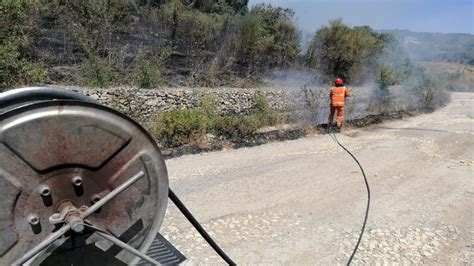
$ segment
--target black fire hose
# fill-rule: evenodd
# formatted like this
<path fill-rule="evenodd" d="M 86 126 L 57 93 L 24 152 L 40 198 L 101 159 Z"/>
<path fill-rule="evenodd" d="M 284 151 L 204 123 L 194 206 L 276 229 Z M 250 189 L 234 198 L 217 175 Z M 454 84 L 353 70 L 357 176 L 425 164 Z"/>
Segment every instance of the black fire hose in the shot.
<path fill-rule="evenodd" d="M 169 197 L 171 200 L 177 207 L 187 219 L 195 228 L 206 241 L 214 250 L 217 254 L 218 253 L 220 257 L 230 265 L 234 266 L 237 264 L 229 258 L 225 253 L 209 235 L 205 230 L 193 216 L 185 206 L 171 189 L 169 189 Z"/>
<path fill-rule="evenodd" d="M 354 160 L 358 165 L 361 171 L 364 178 L 365 183 L 367 191 L 367 197 L 368 197 L 366 210 L 365 215 L 365 216 L 360 234 L 356 245 L 351 255 L 347 264 L 348 265 L 350 265 L 357 251 L 362 239 L 365 229 L 368 217 L 369 210 L 370 206 L 370 188 L 363 168 L 360 163 L 354 155 L 337 140 L 336 134 L 332 133 L 331 134 L 331 135 L 337 144 L 349 154 Z M 328 128 L 329 130 L 329 126 L 328 124 Z"/>
<path fill-rule="evenodd" d="M 214 250 L 220 257 L 230 265 L 234 266 L 236 263 L 231 259 L 227 255 L 209 235 L 205 230 L 189 211 L 176 195 L 170 188 L 169 190 L 169 197 L 171 200 L 188 220 L 195 228 L 206 241 Z M 362 239 L 365 229 L 368 217 L 370 206 L 370 188 L 363 168 L 360 163 L 354 155 L 346 148 L 341 144 L 334 133 L 331 133 L 331 135 L 337 144 L 349 154 L 354 160 L 358 165 L 363 175 L 367 191 L 368 200 L 366 209 L 365 216 L 360 234 L 356 245 L 348 261 L 347 265 L 350 265 L 357 251 Z"/>

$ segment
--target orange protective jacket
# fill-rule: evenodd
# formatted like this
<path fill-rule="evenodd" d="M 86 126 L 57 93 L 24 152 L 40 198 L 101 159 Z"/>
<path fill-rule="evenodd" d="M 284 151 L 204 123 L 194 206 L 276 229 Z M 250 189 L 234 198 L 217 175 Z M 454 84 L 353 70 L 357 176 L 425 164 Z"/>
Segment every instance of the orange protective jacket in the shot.
<path fill-rule="evenodd" d="M 332 87 L 331 90 L 330 94 L 331 102 L 331 106 L 336 107 L 344 107 L 345 97 L 350 97 L 350 93 L 349 91 L 346 87 L 342 86 L 343 87 Z"/>

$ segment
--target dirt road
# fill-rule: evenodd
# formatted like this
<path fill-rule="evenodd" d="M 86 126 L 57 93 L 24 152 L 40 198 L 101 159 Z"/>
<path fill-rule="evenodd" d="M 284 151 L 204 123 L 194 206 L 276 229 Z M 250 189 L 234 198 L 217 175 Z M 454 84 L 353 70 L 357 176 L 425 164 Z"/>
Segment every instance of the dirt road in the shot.
<path fill-rule="evenodd" d="M 334 143 L 329 135 L 317 135 L 297 140 L 275 143 L 257 147 L 187 156 L 167 161 L 171 186 L 229 255 L 239 264 L 266 264 L 321 265 L 346 263 L 357 239 L 363 218 L 366 202 L 365 186 L 359 168 L 346 153 Z M 362 264 L 387 262 L 470 265 L 474 262 L 474 179 L 473 171 L 474 125 L 474 94 L 454 93 L 450 105 L 436 112 L 358 130 L 349 130 L 339 135 L 339 140 L 356 155 L 366 170 L 372 192 L 372 204 L 366 232 L 354 262 Z M 161 231 L 188 257 L 190 263 L 213 264 L 222 262 L 184 219 L 171 203 Z"/>

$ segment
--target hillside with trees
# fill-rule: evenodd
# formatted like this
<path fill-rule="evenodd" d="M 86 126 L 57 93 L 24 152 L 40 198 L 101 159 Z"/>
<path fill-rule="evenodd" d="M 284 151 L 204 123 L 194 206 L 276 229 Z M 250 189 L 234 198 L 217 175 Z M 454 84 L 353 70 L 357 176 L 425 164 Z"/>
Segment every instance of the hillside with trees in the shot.
<path fill-rule="evenodd" d="M 285 80 L 302 78 L 296 83 L 290 82 L 284 86 L 293 86 L 292 95 L 300 109 L 276 114 L 268 105 L 268 99 L 257 93 L 250 113 L 245 115 L 219 114 L 215 98 L 204 97 L 196 107 L 172 110 L 152 115 L 153 135 L 166 146 L 175 147 L 202 140 L 208 133 L 224 139 L 235 138 L 239 141 L 253 136 L 258 128 L 304 120 L 312 126 L 318 126 L 319 109 L 327 102 L 327 87 L 337 77 L 342 77 L 349 86 L 362 86 L 368 93 L 368 98 L 364 98 L 369 107 L 367 112 L 379 115 L 394 112 L 432 110 L 448 100 L 446 90 L 471 90 L 467 87 L 451 85 L 459 77 L 452 73 L 445 75 L 427 73 L 422 66 L 413 63 L 408 52 L 396 36 L 387 32 L 378 32 L 368 26 L 350 26 L 338 18 L 315 30 L 308 43 L 303 48 L 301 32 L 297 25 L 294 10 L 263 4 L 248 7 L 248 0 L 85 0 L 77 1 L 4 0 L 0 2 L 0 91 L 22 86 L 50 84 L 103 88 L 116 87 L 149 89 L 167 87 L 222 87 L 257 88 L 262 85 L 279 85 L 278 77 L 282 73 Z"/>
<path fill-rule="evenodd" d="M 249 11 L 245 0 L 188 1 L 184 0 L 138 1 L 125 0 L 109 1 L 102 0 L 70 1 L 41 1 L 7 0 L 0 3 L 0 35 L 0 63 L 2 68 L 1 87 L 6 87 L 39 82 L 75 84 L 104 87 L 123 84 L 144 87 L 195 85 L 212 86 L 235 84 L 258 76 L 261 68 L 285 67 L 292 64 L 299 52 L 299 32 L 292 19 L 294 14 L 291 10 L 258 4 Z"/>
<path fill-rule="evenodd" d="M 277 71 L 290 69 L 314 74 L 314 84 L 326 84 L 337 76 L 344 78 L 349 85 L 358 85 L 374 81 L 383 90 L 390 86 L 407 82 L 415 71 L 407 53 L 394 35 L 385 32 L 380 33 L 367 26 L 349 26 L 339 19 L 334 20 L 317 30 L 308 46 L 303 50 L 301 46 L 301 33 L 296 24 L 294 10 L 262 4 L 248 8 L 248 0 L 118 0 L 114 1 L 98 0 L 70 1 L 6 0 L 0 3 L 0 88 L 5 89 L 24 85 L 45 84 L 60 84 L 96 87 L 129 86 L 144 88 L 157 88 L 161 86 L 201 86 L 212 87 L 227 86 L 246 87 L 258 85 Z"/>
<path fill-rule="evenodd" d="M 412 59 L 419 61 L 438 61 L 474 65 L 474 35 L 470 34 L 456 33 L 438 33 L 414 32 L 407 30 L 385 30 L 384 33 L 388 33 L 394 36 L 402 45 L 406 50 Z"/>
<path fill-rule="evenodd" d="M 390 34 L 380 34 L 368 27 L 349 27 L 339 20 L 333 21 L 318 31 L 307 51 L 302 51 L 300 44 L 300 31 L 295 23 L 294 12 L 289 9 L 261 4 L 248 9 L 246 0 L 231 0 L 195 1 L 181 0 L 137 1 L 127 0 L 107 1 L 103 0 L 61 1 L 5 0 L 0 5 L 1 18 L 0 65 L 1 69 L 0 86 L 4 88 L 25 84 L 48 83 L 71 84 L 102 87 L 128 85 L 146 88 L 163 86 L 250 86 L 258 83 L 261 78 L 274 70 L 298 67 L 316 70 L 322 73 L 326 80 L 338 75 L 355 84 L 374 75 L 381 69 L 380 60 L 391 48 L 399 49 Z M 343 44 L 336 52 L 331 48 L 336 42 Z"/>

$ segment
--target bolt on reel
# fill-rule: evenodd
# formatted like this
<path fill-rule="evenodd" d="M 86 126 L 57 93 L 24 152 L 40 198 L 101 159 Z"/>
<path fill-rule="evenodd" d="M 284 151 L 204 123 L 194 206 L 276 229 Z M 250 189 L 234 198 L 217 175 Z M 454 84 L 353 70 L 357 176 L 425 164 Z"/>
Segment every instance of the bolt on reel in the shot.
<path fill-rule="evenodd" d="M 152 137 L 136 122 L 115 110 L 102 106 L 89 98 L 73 92 L 50 88 L 29 88 L 8 91 L 0 94 L 0 225 L 2 232 L 0 239 L 0 265 L 83 265 L 87 264 L 100 265 L 179 263 L 185 258 L 158 233 L 166 211 L 168 195 L 168 176 L 163 156 Z M 169 261 L 160 261 L 154 252 L 158 250 L 154 245 L 165 246 L 159 250 Z M 165 255 L 166 248 L 171 254 Z"/>

